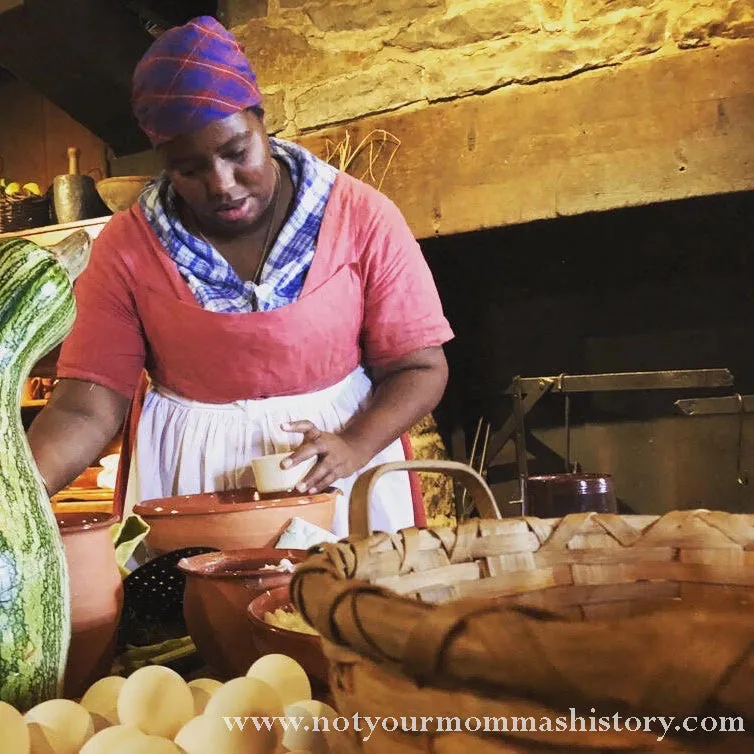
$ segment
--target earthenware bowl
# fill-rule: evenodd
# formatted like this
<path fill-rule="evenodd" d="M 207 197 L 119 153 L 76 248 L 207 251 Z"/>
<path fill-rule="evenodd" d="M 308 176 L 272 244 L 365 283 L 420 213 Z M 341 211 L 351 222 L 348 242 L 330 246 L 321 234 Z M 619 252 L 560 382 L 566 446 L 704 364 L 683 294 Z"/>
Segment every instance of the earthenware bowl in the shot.
<path fill-rule="evenodd" d="M 100 197 L 112 212 L 127 210 L 136 202 L 142 190 L 152 176 L 118 176 L 104 179 L 97 182 L 96 189 Z"/>
<path fill-rule="evenodd" d="M 110 527 L 118 521 L 117 517 L 108 512 L 58 512 L 56 517 L 64 546 L 69 572 L 71 603 L 72 633 L 65 677 L 64 695 L 68 698 L 79 698 L 94 681 L 109 674 L 115 654 L 118 623 L 123 602 L 123 590 L 122 579 L 117 565 Z"/>
<path fill-rule="evenodd" d="M 306 557 L 306 550 L 256 548 L 204 554 L 182 559 L 176 566 L 186 576 L 183 603 L 183 614 L 190 634 L 202 658 L 218 675 L 227 680 L 246 674 L 250 666 L 260 655 L 254 642 L 252 627 L 247 616 L 247 608 L 252 599 L 267 590 L 288 586 L 293 572 L 269 567 L 279 565 L 282 559 L 287 559 L 294 566 Z"/>
<path fill-rule="evenodd" d="M 334 487 L 315 495 L 307 495 L 294 492 L 263 494 L 251 488 L 223 492 L 173 497 L 145 501 L 134 507 L 134 512 L 142 517 L 151 527 L 146 542 L 151 552 L 158 554 L 189 546 L 209 546 L 221 550 L 273 547 L 292 519 L 297 517 L 329 531 L 333 523 L 337 496 L 342 493 Z"/>
<path fill-rule="evenodd" d="M 293 612 L 289 587 L 283 586 L 264 592 L 253 599 L 248 606 L 247 614 L 252 627 L 253 640 L 260 654 L 277 653 L 286 655 L 297 661 L 312 679 L 325 685 L 328 681 L 328 664 L 322 648 L 322 642 L 319 636 L 286 629 L 271 624 L 265 621 L 265 613 L 272 613 L 279 608 Z"/>

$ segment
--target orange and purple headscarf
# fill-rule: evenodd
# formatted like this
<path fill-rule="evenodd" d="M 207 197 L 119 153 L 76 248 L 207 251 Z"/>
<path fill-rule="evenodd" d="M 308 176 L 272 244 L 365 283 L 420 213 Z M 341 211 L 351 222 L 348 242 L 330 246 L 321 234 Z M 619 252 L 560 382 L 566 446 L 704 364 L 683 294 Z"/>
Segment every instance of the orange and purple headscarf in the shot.
<path fill-rule="evenodd" d="M 140 126 L 155 147 L 181 135 L 198 131 L 215 121 L 251 107 L 261 107 L 262 96 L 249 62 L 235 38 L 215 18 L 204 16 L 192 20 L 182 26 L 173 28 L 160 35 L 136 66 L 133 77 L 132 107 Z"/>

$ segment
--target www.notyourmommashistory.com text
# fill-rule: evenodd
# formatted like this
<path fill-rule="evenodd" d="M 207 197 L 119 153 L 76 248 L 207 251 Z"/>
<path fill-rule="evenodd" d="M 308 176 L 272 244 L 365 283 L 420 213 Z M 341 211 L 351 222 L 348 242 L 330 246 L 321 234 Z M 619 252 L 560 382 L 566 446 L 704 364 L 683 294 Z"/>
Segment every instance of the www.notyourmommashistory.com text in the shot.
<path fill-rule="evenodd" d="M 242 729 L 249 725 L 259 730 L 271 730 L 276 722 L 285 730 L 346 733 L 351 730 L 359 734 L 366 743 L 378 728 L 389 733 L 399 731 L 414 733 L 451 733 L 455 732 L 480 733 L 572 732 L 593 733 L 607 732 L 656 733 L 657 741 L 661 741 L 668 735 L 702 733 L 744 733 L 743 717 L 723 717 L 625 716 L 618 713 L 611 715 L 596 715 L 593 708 L 588 715 L 580 715 L 574 707 L 567 714 L 556 716 L 466 717 L 364 716 L 357 713 L 350 717 L 223 717 L 229 730 Z"/>

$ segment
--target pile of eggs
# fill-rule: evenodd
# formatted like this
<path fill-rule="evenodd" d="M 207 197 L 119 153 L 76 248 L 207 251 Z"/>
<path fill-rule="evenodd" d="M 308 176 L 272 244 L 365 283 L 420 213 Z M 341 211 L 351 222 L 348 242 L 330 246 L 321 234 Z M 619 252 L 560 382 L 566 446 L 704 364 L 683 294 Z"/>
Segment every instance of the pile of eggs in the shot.
<path fill-rule="evenodd" d="M 38 704 L 24 715 L 8 704 L 0 702 L 1 749 L 16 754 L 209 754 L 327 754 L 326 724 L 315 724 L 315 718 L 331 720 L 338 716 L 333 708 L 312 698 L 311 687 L 307 674 L 295 660 L 280 654 L 268 654 L 258 659 L 245 675 L 223 683 L 214 679 L 202 678 L 187 682 L 176 672 L 164 666 L 144 666 L 127 677 L 110 676 L 93 683 L 79 702 L 59 698 Z M 228 724 L 224 718 L 248 718 L 298 718 L 301 724 L 285 726 L 278 720 L 256 726 L 250 720 L 244 725 Z"/>

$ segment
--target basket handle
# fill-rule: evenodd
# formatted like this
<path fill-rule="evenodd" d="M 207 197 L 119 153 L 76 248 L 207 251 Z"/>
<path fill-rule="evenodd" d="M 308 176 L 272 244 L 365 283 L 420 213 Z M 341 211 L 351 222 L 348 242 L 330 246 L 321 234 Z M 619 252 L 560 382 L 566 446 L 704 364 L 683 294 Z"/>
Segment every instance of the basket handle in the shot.
<path fill-rule="evenodd" d="M 498 519 L 502 518 L 493 494 L 483 477 L 471 467 L 460 462 L 441 460 L 406 460 L 381 464 L 364 471 L 357 479 L 352 489 L 349 508 L 349 537 L 361 539 L 368 537 L 372 531 L 369 511 L 371 498 L 375 485 L 382 476 L 393 471 L 419 471 L 437 473 L 445 473 L 465 485 L 470 494 L 474 497 L 477 508 L 483 517 Z"/>

